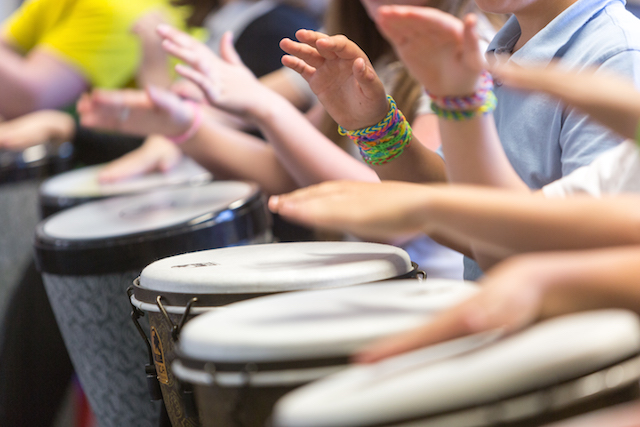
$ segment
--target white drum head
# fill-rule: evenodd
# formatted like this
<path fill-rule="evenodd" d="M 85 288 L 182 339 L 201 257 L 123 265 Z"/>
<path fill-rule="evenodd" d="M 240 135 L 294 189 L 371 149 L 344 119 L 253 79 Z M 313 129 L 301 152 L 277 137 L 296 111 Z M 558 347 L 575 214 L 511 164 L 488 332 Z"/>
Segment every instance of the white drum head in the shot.
<path fill-rule="evenodd" d="M 403 249 L 388 245 L 360 242 L 297 242 L 225 248 L 191 253 L 163 259 L 149 265 L 141 273 L 140 286 L 155 291 L 196 293 L 260 293 L 346 286 L 393 278 L 409 273 L 412 269 L 411 259 Z"/>
<path fill-rule="evenodd" d="M 203 183 L 211 180 L 211 175 L 191 159 L 185 157 L 176 167 L 166 173 L 156 172 L 118 182 L 102 184 L 98 182 L 98 175 L 105 165 L 99 165 L 87 167 L 67 172 L 51 178 L 43 183 L 40 189 L 41 196 L 67 198 L 99 198 L 145 192 L 157 188 L 190 183 Z"/>
<path fill-rule="evenodd" d="M 244 182 L 220 181 L 201 186 L 167 189 L 145 194 L 107 199 L 78 206 L 56 214 L 44 222 L 43 233 L 50 238 L 73 241 L 106 239 L 153 231 L 187 223 L 202 216 L 234 207 L 255 194 L 257 190 L 255 186 Z"/>
<path fill-rule="evenodd" d="M 412 280 L 398 280 L 336 289 L 290 293 L 259 298 L 229 305 L 223 310 L 202 315 L 186 324 L 181 334 L 180 352 L 186 358 L 204 361 L 237 363 L 299 360 L 348 355 L 373 339 L 417 326 L 429 319 L 437 312 L 458 302 L 476 292 L 476 285 L 466 282 L 442 280 L 430 280 L 423 282 Z"/>
<path fill-rule="evenodd" d="M 640 351 L 640 326 L 636 314 L 620 310 L 604 310 L 561 317 L 546 321 L 491 345 L 436 363 L 431 362 L 429 351 L 438 351 L 438 345 L 422 351 L 425 363 L 406 366 L 407 355 L 368 366 L 357 366 L 294 391 L 281 400 L 274 411 L 274 424 L 280 427 L 346 427 L 384 424 L 402 425 L 401 420 L 434 417 L 424 425 L 485 426 L 489 415 L 495 415 L 496 410 L 483 410 L 481 405 L 541 390 L 545 387 L 587 375 L 631 357 Z M 529 412 L 534 416 L 545 396 L 535 396 L 500 408 L 504 417 L 521 417 Z M 628 376 L 637 380 L 637 367 L 628 372 L 619 371 L 598 381 L 611 381 L 605 387 L 614 386 Z M 449 414 L 439 419 L 438 414 L 467 409 L 467 413 Z M 590 395 L 589 386 L 600 386 L 585 381 L 584 396 Z M 575 396 L 566 392 L 563 396 L 566 405 Z"/>

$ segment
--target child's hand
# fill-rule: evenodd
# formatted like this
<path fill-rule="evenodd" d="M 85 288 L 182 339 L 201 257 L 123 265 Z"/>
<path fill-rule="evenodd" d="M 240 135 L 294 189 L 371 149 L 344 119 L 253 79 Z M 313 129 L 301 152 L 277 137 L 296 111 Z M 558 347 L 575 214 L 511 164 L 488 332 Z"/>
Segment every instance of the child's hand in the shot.
<path fill-rule="evenodd" d="M 29 147 L 50 141 L 59 142 L 64 142 L 69 140 L 73 137 L 75 126 L 74 120 L 69 114 L 54 110 L 42 110 L 24 115 L 18 118 L 0 123 L 0 149 L 5 149 L 13 151 L 21 151 Z"/>
<path fill-rule="evenodd" d="M 204 44 L 186 34 L 166 25 L 160 25 L 157 31 L 163 39 L 163 48 L 168 52 L 186 63 L 176 66 L 177 72 L 197 85 L 212 105 L 227 112 L 241 116 L 257 114 L 256 110 L 268 108 L 270 91 L 262 85 L 259 81 L 243 63 L 234 48 L 231 33 L 227 33 L 223 36 L 220 47 L 221 57 L 219 57 Z"/>
<path fill-rule="evenodd" d="M 182 157 L 182 152 L 175 144 L 163 137 L 158 135 L 152 135 L 146 139 L 142 146 L 107 164 L 100 172 L 97 179 L 102 183 L 109 183 L 121 181 L 153 172 L 167 172 L 177 165 Z"/>
<path fill-rule="evenodd" d="M 290 55 L 284 56 L 282 61 L 284 65 L 296 71 L 304 77 L 327 111 L 338 123 L 348 130 L 360 129 L 374 125 L 383 119 L 389 110 L 385 90 L 365 53 L 354 43 L 343 36 L 329 36 L 315 31 L 299 30 L 296 34 L 299 43 L 288 39 L 281 40 L 281 48 Z"/>
<path fill-rule="evenodd" d="M 272 197 L 269 202 L 270 209 L 288 219 L 311 226 L 345 232 L 376 240 L 384 240 L 422 232 L 425 225 L 424 204 L 431 189 L 427 186 L 418 184 L 388 181 L 380 183 L 371 183 L 340 181 L 331 181 L 325 183 L 301 189 L 289 194 Z"/>
<path fill-rule="evenodd" d="M 191 105 L 169 91 L 154 87 L 149 87 L 146 92 L 137 90 L 119 90 L 115 91 L 97 90 L 83 96 L 78 103 L 77 109 L 83 126 L 118 131 L 124 133 L 144 136 L 155 133 L 170 136 L 182 135 L 189 128 L 194 118 L 194 110 Z"/>
<path fill-rule="evenodd" d="M 473 15 L 469 15 L 462 21 L 451 15 L 434 8 L 407 6 L 385 6 L 380 8 L 377 20 L 379 27 L 389 40 L 404 63 L 420 83 L 432 94 L 438 96 L 463 96 L 473 94 L 477 87 L 479 77 L 485 66 L 484 59 L 479 47 L 476 31 L 477 18 Z"/>

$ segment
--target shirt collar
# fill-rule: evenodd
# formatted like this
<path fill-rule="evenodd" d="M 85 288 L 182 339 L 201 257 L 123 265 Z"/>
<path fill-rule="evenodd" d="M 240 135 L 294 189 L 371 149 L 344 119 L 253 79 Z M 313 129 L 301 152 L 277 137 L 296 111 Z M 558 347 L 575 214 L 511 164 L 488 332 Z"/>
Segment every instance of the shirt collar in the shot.
<path fill-rule="evenodd" d="M 565 10 L 539 32 L 521 48 L 510 57 L 510 61 L 521 64 L 528 62 L 534 62 L 539 65 L 547 65 L 582 27 L 597 14 L 610 4 L 620 2 L 625 4 L 625 0 L 579 0 Z M 486 52 L 488 58 L 497 54 L 507 54 L 511 53 L 521 33 L 519 24 L 515 16 L 511 16 L 490 44 Z"/>

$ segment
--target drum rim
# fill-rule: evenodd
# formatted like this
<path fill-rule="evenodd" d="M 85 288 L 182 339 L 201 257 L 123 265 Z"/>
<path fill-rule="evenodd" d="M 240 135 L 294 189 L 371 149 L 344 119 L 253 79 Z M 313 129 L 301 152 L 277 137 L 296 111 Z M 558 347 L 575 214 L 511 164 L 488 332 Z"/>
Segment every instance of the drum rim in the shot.
<path fill-rule="evenodd" d="M 235 200 L 230 207 L 204 214 L 187 221 L 154 230 L 101 239 L 90 239 L 68 240 L 48 236 L 43 230 L 48 220 L 41 221 L 37 226 L 34 241 L 35 256 L 38 269 L 44 273 L 68 275 L 86 275 L 138 270 L 159 259 L 193 251 L 229 246 L 242 243 L 269 230 L 271 226 L 271 217 L 266 204 L 266 198 L 255 183 L 235 180 L 250 185 L 251 192 L 248 196 Z M 238 234 L 242 234 L 236 239 L 229 241 L 216 241 L 214 237 L 208 238 L 203 237 L 212 233 L 223 234 Z M 228 211 L 234 213 L 233 218 L 249 222 L 252 230 L 238 230 L 236 222 L 226 219 Z M 114 254 L 119 249 L 126 249 L 132 256 L 137 255 L 136 260 Z M 122 258 L 122 265 L 115 266 L 108 260 L 116 255 Z M 196 241 L 196 236 L 201 236 L 200 241 Z M 136 197 L 129 195 L 122 198 Z M 186 238 L 190 234 L 193 239 Z"/>
<path fill-rule="evenodd" d="M 20 166 L 16 160 L 5 167 L 0 168 L 0 186 L 20 182 L 43 180 L 56 174 L 70 170 L 73 159 L 73 154 L 66 155 L 62 156 L 63 147 L 68 147 L 69 142 L 64 142 L 60 144 L 56 144 L 49 142 L 44 142 L 27 148 L 32 148 L 39 145 L 44 146 L 46 153 L 44 157 L 30 162 L 23 162 Z M 0 150 L 0 154 L 5 153 L 10 153 L 17 160 L 26 149 L 20 151 Z"/>
<path fill-rule="evenodd" d="M 284 290 L 255 293 L 215 293 L 211 292 L 203 293 L 195 293 L 191 292 L 185 293 L 159 291 L 144 287 L 140 285 L 140 276 L 133 281 L 133 293 L 132 297 L 137 302 L 155 305 L 157 297 L 161 297 L 166 301 L 165 307 L 186 307 L 194 298 L 198 298 L 198 305 L 193 307 L 207 308 L 209 307 L 214 308 L 258 297 L 298 291 L 299 290 Z M 411 261 L 411 270 L 403 274 L 396 276 L 365 283 L 374 283 L 393 280 L 414 279 L 418 277 L 422 273 L 417 263 Z"/>

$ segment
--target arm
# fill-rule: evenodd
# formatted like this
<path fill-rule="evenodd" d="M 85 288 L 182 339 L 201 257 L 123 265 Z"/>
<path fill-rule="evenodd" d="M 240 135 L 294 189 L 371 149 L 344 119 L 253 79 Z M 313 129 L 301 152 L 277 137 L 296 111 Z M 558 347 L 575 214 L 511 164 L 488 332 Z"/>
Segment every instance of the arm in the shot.
<path fill-rule="evenodd" d="M 505 85 L 524 90 L 545 92 L 559 99 L 565 103 L 574 106 L 601 123 L 627 138 L 636 138 L 638 125 L 640 118 L 640 94 L 633 83 L 613 74 L 601 73 L 596 75 L 595 71 L 576 72 L 566 71 L 556 66 L 544 67 L 531 67 L 523 68 L 507 64 L 495 68 L 494 73 L 502 80 Z M 590 88 L 586 92 L 583 88 Z"/>
<path fill-rule="evenodd" d="M 413 75 L 435 96 L 466 96 L 475 92 L 479 84 L 479 78 L 485 64 L 478 46 L 478 38 L 475 30 L 476 20 L 474 16 L 465 17 L 464 22 L 448 14 L 433 8 L 402 6 L 381 7 L 377 22 Z M 439 119 L 443 150 L 446 160 L 447 176 L 451 182 L 479 184 L 524 191 L 529 190 L 513 169 L 501 146 L 491 114 L 477 114 L 471 119 L 456 121 Z M 421 154 L 411 152 L 416 158 Z M 413 149 L 422 149 L 418 144 Z"/>
<path fill-rule="evenodd" d="M 567 199 L 546 199 L 533 195 L 472 187 L 424 185 L 395 182 L 385 182 L 378 184 L 339 182 L 323 184 L 297 191 L 291 194 L 272 198 L 269 208 L 285 217 L 309 225 L 352 233 L 368 238 L 390 238 L 418 232 L 440 234 L 459 244 L 476 247 L 486 254 L 500 259 L 519 253 L 550 250 L 569 250 L 635 244 L 640 244 L 640 216 L 637 212 L 640 199 L 634 196 L 612 197 L 606 200 L 578 197 Z"/>
<path fill-rule="evenodd" d="M 640 247 L 627 247 L 589 251 L 545 254 L 534 254 L 512 258 L 490 271 L 482 281 L 482 290 L 475 296 L 455 307 L 439 315 L 430 323 L 400 335 L 375 343 L 356 357 L 357 361 L 369 363 L 397 354 L 462 336 L 496 328 L 504 328 L 506 332 L 512 332 L 524 327 L 540 318 L 555 316 L 585 310 L 604 308 L 625 308 L 640 313 L 640 289 L 637 285 L 640 274 Z"/>
<path fill-rule="evenodd" d="M 280 46 L 290 55 L 283 57 L 283 64 L 297 72 L 306 79 L 312 89 L 329 114 L 346 129 L 351 130 L 364 128 L 374 125 L 382 120 L 388 112 L 389 107 L 384 89 L 365 53 L 344 36 L 329 37 L 321 33 L 305 30 L 301 30 L 296 33 L 299 43 L 284 38 Z M 433 124 L 423 127 L 414 122 L 416 132 L 402 155 L 387 164 L 372 167 L 380 178 L 419 182 L 442 182 L 446 180 L 443 160 L 438 155 L 421 144 L 420 137 L 428 141 L 433 138 Z"/>
<path fill-rule="evenodd" d="M 48 141 L 61 143 L 72 139 L 75 132 L 75 121 L 69 114 L 54 110 L 42 110 L 22 116 L 18 118 L 0 123 L 0 149 L 6 149 L 16 151 L 20 151 L 32 146 Z"/>
<path fill-rule="evenodd" d="M 0 94 L 0 115 L 9 119 L 14 118 L 39 109 L 56 108 L 71 104 L 89 86 L 86 79 L 75 67 L 45 50 L 37 48 L 24 57 L 7 47 L 8 42 L 0 46 Z"/>

